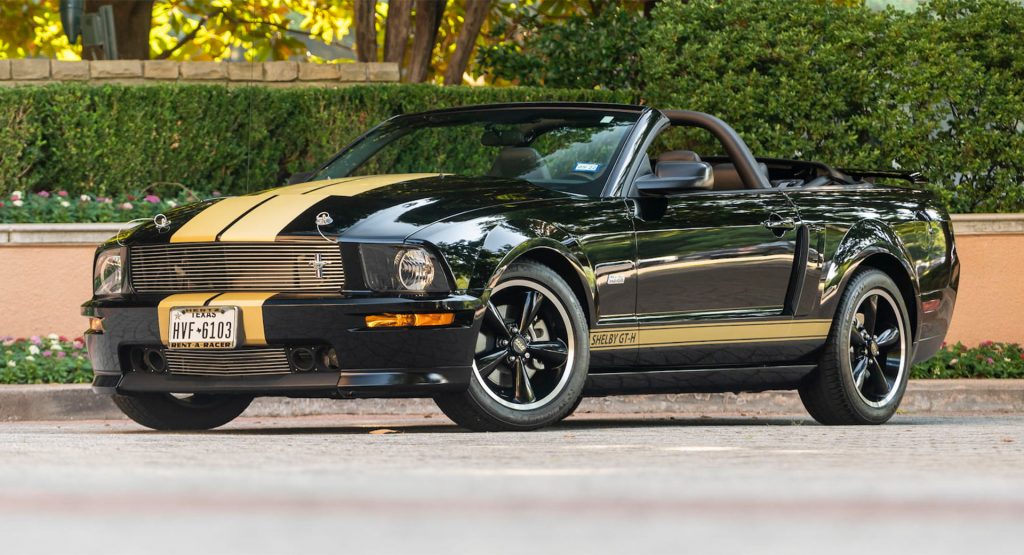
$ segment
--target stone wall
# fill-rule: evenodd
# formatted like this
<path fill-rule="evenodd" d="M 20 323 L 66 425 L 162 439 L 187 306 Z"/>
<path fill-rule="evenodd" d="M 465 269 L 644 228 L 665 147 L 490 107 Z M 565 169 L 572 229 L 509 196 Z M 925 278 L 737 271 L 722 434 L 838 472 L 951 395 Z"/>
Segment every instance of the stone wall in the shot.
<path fill-rule="evenodd" d="M 262 62 L 183 62 L 163 60 L 62 61 L 46 59 L 18 59 L 14 60 L 0 60 L 0 86 L 35 85 L 57 82 L 71 82 L 133 84 L 166 83 L 172 82 L 206 84 L 219 84 L 248 86 L 255 85 L 282 87 L 305 86 L 341 86 L 360 83 L 399 82 L 399 69 L 396 63 L 357 63 L 319 64 L 284 61 Z"/>

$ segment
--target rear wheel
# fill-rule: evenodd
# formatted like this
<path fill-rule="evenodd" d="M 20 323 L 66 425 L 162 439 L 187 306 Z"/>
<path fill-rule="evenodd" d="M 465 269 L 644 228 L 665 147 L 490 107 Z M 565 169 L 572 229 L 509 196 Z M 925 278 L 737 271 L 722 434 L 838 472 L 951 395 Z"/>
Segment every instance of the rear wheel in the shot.
<path fill-rule="evenodd" d="M 871 269 L 857 274 L 851 281 L 840 303 L 819 367 L 798 390 L 806 410 L 820 423 L 833 425 L 880 424 L 889 420 L 895 413 L 902 399 L 908 380 L 912 341 L 907 309 L 898 288 L 889 276 L 880 271 Z"/>
<path fill-rule="evenodd" d="M 581 396 L 589 362 L 587 326 L 583 311 L 569 286 L 551 268 L 532 262 L 521 262 L 512 265 L 492 291 L 487 303 L 476 345 L 473 376 L 468 391 L 436 397 L 435 401 L 441 410 L 458 425 L 477 431 L 530 430 L 557 422 L 571 413 Z"/>
<path fill-rule="evenodd" d="M 113 395 L 113 401 L 123 413 L 136 422 L 151 429 L 164 431 L 187 430 L 207 430 L 224 425 L 241 415 L 252 401 L 252 397 L 243 396 L 195 394 L 181 397 L 165 393 L 158 394 L 126 395 Z"/>

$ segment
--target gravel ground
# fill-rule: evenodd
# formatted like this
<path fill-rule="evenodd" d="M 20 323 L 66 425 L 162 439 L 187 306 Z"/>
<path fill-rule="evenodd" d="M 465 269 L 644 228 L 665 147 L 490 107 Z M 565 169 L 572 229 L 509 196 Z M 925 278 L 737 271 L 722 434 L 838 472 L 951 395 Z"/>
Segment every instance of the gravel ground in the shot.
<path fill-rule="evenodd" d="M 244 418 L 218 431 L 195 434 L 154 434 L 127 422 L 0 423 L 0 553 L 338 553 L 796 553 L 1020 553 L 1024 546 L 1024 416 L 899 417 L 882 427 L 825 428 L 801 416 L 775 418 L 645 415 L 578 416 L 555 428 L 530 433 L 474 434 L 461 431 L 439 417 L 328 416 L 293 418 Z"/>

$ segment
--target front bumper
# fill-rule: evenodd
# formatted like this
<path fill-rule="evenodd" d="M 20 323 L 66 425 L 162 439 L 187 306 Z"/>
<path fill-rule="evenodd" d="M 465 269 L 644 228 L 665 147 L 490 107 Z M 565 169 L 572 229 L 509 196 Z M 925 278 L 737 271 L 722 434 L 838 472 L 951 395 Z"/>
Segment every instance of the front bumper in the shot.
<path fill-rule="evenodd" d="M 275 295 L 258 306 L 242 306 L 243 336 L 260 337 L 259 345 L 239 345 L 240 350 L 252 348 L 278 348 L 287 350 L 297 346 L 313 346 L 323 349 L 333 348 L 337 354 L 337 367 L 303 372 L 293 371 L 271 375 L 179 375 L 172 372 L 152 372 L 140 367 L 133 354 L 142 349 L 163 349 L 163 341 L 160 322 L 161 298 L 97 299 L 84 303 L 81 314 L 102 319 L 103 333 L 86 333 L 86 341 L 94 372 L 93 390 L 103 393 L 216 393 L 310 397 L 428 397 L 440 392 L 465 389 L 472 374 L 472 359 L 479 323 L 480 299 L 468 295 L 429 299 L 352 297 L 348 298 Z M 443 327 L 367 329 L 364 318 L 370 313 L 455 312 L 455 324 Z M 261 320 L 262 333 L 243 328 Z M 259 311 L 260 319 L 251 318 L 251 311 Z"/>

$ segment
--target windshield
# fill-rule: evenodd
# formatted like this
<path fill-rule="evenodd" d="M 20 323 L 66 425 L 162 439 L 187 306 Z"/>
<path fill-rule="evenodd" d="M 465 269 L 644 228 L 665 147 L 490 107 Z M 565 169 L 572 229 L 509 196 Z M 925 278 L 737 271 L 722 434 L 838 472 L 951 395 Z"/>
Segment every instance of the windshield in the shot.
<path fill-rule="evenodd" d="M 622 110 L 574 109 L 503 108 L 497 109 L 399 117 L 380 125 L 338 156 L 317 174 L 315 180 L 352 176 L 407 173 L 439 173 L 467 176 L 489 176 L 522 179 L 549 189 L 590 196 L 599 196 L 626 137 L 639 116 L 639 112 Z"/>

